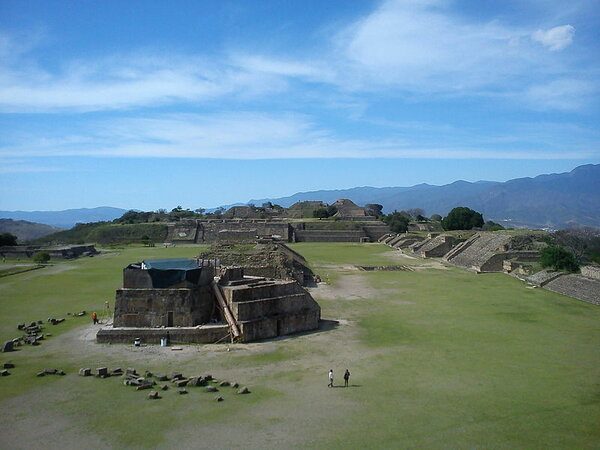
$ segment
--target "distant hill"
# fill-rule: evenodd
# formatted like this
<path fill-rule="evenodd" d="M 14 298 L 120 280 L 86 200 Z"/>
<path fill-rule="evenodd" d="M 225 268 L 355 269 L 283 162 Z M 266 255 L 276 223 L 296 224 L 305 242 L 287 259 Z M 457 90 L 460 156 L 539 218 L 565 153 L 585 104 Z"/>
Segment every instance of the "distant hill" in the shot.
<path fill-rule="evenodd" d="M 36 223 L 20 220 L 4 219 L 0 219 L 0 233 L 10 233 L 17 236 L 19 243 L 49 235 L 50 234 L 62 231 L 62 229 L 44 224 Z"/>
<path fill-rule="evenodd" d="M 371 203 L 383 204 L 385 212 L 415 208 L 423 208 L 427 215 L 436 214 L 445 215 L 455 206 L 466 206 L 483 213 L 485 219 L 516 227 L 552 228 L 557 229 L 573 226 L 589 226 L 600 227 L 600 165 L 590 164 L 578 167 L 568 173 L 541 175 L 534 178 L 523 178 L 500 182 L 479 181 L 475 183 L 460 181 L 441 186 L 422 184 L 410 187 L 388 187 L 384 188 L 360 187 L 343 190 L 332 190 L 297 193 L 289 197 L 253 200 L 248 201 L 257 205 L 269 201 L 287 207 L 298 201 L 321 200 L 330 203 L 340 198 L 347 198 L 360 205 Z"/>
<path fill-rule="evenodd" d="M 4 218 L 16 220 L 23 220 L 52 226 L 64 229 L 72 228 L 77 223 L 84 223 L 104 221 L 111 221 L 123 215 L 128 210 L 119 208 L 109 207 L 99 207 L 95 208 L 91 208 L 71 209 L 59 211 L 0 211 L 0 218 Z"/>

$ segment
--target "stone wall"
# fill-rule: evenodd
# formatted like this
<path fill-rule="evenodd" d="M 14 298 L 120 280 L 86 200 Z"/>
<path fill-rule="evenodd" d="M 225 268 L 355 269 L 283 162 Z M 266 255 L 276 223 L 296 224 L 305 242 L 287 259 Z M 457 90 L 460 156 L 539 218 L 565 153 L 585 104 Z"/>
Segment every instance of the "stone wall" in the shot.
<path fill-rule="evenodd" d="M 8 246 L 0 247 L 0 257 L 4 257 L 10 259 L 26 259 L 31 258 L 38 252 L 47 252 L 50 256 L 51 260 L 62 259 L 71 259 L 83 256 L 99 254 L 93 245 L 74 245 L 72 246 L 49 247 L 31 246 Z"/>
<path fill-rule="evenodd" d="M 361 242 L 363 239 L 368 237 L 364 231 L 338 230 L 296 230 L 294 234 L 296 242 Z"/>
<path fill-rule="evenodd" d="M 587 265 L 589 266 L 582 266 L 581 269 L 581 275 L 590 278 L 598 280 L 600 280 L 600 267 L 598 266 L 593 266 Z"/>
<path fill-rule="evenodd" d="M 157 327 L 164 326 L 187 327 L 203 324 L 210 321 L 214 303 L 213 297 L 209 287 L 205 286 L 193 289 L 117 289 L 116 294 L 114 321 L 114 327 Z M 172 313 L 172 325 L 168 321 L 169 313 Z"/>
<path fill-rule="evenodd" d="M 117 343 L 132 344 L 136 338 L 141 339 L 142 344 L 159 344 L 161 339 L 166 336 L 167 330 L 172 344 L 203 343 L 213 343 L 224 340 L 229 334 L 229 327 L 225 324 L 211 324 L 199 327 L 187 328 L 106 328 L 100 329 L 96 336 L 97 343 Z"/>
<path fill-rule="evenodd" d="M 479 270 L 487 264 L 484 271 L 502 271 L 502 262 L 504 259 L 500 258 L 490 259 L 494 256 L 492 255 L 510 241 L 511 236 L 506 234 L 483 232 L 478 232 L 470 238 L 450 251 L 444 258 L 450 263 L 457 266 L 473 270 L 474 269 Z M 495 269 L 490 269 L 493 265 Z"/>

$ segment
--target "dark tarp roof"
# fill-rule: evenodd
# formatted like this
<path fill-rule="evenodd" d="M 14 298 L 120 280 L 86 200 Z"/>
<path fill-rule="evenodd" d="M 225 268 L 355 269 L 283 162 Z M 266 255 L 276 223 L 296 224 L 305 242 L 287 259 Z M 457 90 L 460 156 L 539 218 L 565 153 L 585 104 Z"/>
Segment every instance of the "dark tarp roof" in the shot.
<path fill-rule="evenodd" d="M 167 258 L 169 259 L 143 260 L 152 279 L 154 288 L 168 288 L 183 281 L 188 281 L 194 284 L 197 284 L 201 270 L 195 260 L 179 258 Z"/>
<path fill-rule="evenodd" d="M 143 261 L 148 269 L 169 270 L 185 270 L 198 269 L 198 265 L 196 261 L 191 259 L 179 258 L 166 258 L 162 259 L 145 260 Z"/>

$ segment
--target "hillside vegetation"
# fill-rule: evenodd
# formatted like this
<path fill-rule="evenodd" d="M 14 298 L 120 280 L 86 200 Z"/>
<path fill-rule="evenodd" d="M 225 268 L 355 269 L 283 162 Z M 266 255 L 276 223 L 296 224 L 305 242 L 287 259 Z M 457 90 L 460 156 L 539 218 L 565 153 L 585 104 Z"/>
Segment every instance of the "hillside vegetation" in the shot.
<path fill-rule="evenodd" d="M 35 244 L 45 245 L 58 244 L 98 243 L 103 245 L 112 244 L 139 243 L 147 241 L 158 242 L 165 242 L 167 235 L 167 225 L 163 223 L 116 224 L 111 222 L 95 222 L 97 223 L 79 224 L 71 229 L 52 234 L 31 242 Z"/>

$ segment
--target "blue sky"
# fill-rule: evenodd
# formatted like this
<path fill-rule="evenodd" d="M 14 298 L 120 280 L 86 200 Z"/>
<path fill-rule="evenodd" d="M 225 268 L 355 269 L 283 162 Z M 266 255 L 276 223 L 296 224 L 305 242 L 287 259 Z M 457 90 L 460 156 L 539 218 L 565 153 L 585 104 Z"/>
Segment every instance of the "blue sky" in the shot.
<path fill-rule="evenodd" d="M 52 210 L 106 205 L 149 210 L 182 206 L 194 209 L 312 190 L 372 186 L 407 186 L 420 183 L 443 184 L 458 180 L 501 180 L 570 170 L 579 165 L 600 162 L 600 62 L 600 1 L 503 0 L 275 1 L 260 0 L 182 1 L 1 1 L 0 8 L 0 210 Z"/>

